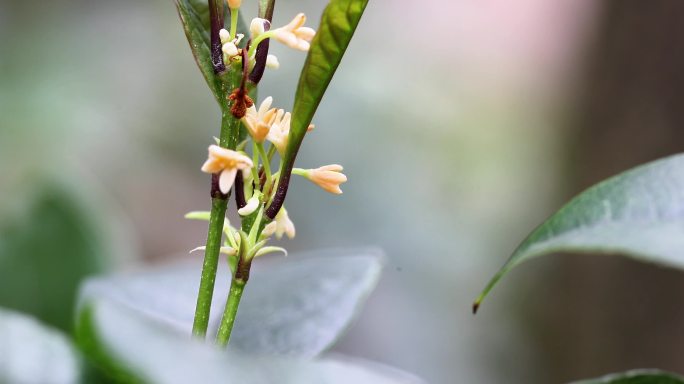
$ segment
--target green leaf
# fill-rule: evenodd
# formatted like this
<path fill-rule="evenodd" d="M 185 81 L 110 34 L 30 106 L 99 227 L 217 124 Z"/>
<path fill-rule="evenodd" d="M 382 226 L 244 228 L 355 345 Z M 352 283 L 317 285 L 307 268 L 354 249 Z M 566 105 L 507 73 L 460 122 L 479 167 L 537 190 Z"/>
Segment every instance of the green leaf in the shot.
<path fill-rule="evenodd" d="M 47 328 L 31 317 L 11 311 L 0 308 L 0 383 L 45 384 L 73 384 L 81 381 L 81 362 L 77 352 L 63 334 L 54 330 Z"/>
<path fill-rule="evenodd" d="M 574 382 L 573 384 L 684 384 L 684 380 L 681 376 L 666 372 L 655 370 L 641 369 L 643 370 L 634 370 L 621 373 L 607 375 L 599 378 Z"/>
<path fill-rule="evenodd" d="M 195 60 L 209 87 L 219 103 L 225 99 L 225 93 L 221 87 L 221 83 L 218 77 L 214 72 L 211 57 L 211 50 L 210 46 L 208 8 L 206 2 L 199 2 L 187 0 L 177 0 L 176 6 L 183 25 L 184 30 Z"/>
<path fill-rule="evenodd" d="M 367 4 L 369 0 L 331 0 L 324 12 L 316 34 L 313 40 L 305 63 L 301 73 L 295 97 L 288 145 L 284 161 L 292 164 L 303 138 L 319 104 L 349 44 Z"/>
<path fill-rule="evenodd" d="M 251 353 L 286 354 L 296 356 L 311 357 L 317 355 L 333 344 L 349 324 L 377 282 L 381 268 L 379 251 L 371 250 L 357 251 L 336 251 L 318 252 L 316 257 L 293 255 L 283 258 L 260 258 L 255 264 L 241 304 L 229 347 Z M 82 289 L 82 303 L 98 297 L 105 297 L 125 305 L 173 328 L 182 335 L 189 335 L 191 330 L 201 263 L 198 261 L 135 274 L 89 280 Z M 217 276 L 209 330 L 209 334 L 215 334 L 225 305 L 230 283 L 230 274 L 227 263 L 221 263 Z"/>
<path fill-rule="evenodd" d="M 614 253 L 623 254 L 638 260 L 684 269 L 684 155 L 679 154 L 643 165 L 608 179 L 590 188 L 574 198 L 529 235 L 490 282 L 475 302 L 474 309 L 503 276 L 517 265 L 534 257 L 559 252 L 596 253 Z"/>
<path fill-rule="evenodd" d="M 184 31 L 196 62 L 216 100 L 222 108 L 226 108 L 227 98 L 228 94 L 232 91 L 233 85 L 239 83 L 239 76 L 242 72 L 238 69 L 228 67 L 226 73 L 220 74 L 215 74 L 211 57 L 210 24 L 208 1 L 198 0 L 176 0 L 176 6 L 183 25 Z M 238 23 L 238 33 L 247 33 L 247 29 L 241 16 Z M 223 7 L 227 11 L 228 7 Z"/>
<path fill-rule="evenodd" d="M 35 197 L 29 198 L 28 207 L 20 212 L 3 216 L 4 221 L 0 226 L 0 306 L 11 308 L 34 315 L 44 322 L 70 331 L 74 323 L 73 310 L 79 285 L 84 277 L 103 272 L 105 264 L 105 244 L 95 219 L 77 197 L 59 186 L 40 183 L 34 186 Z"/>
<path fill-rule="evenodd" d="M 329 359 L 312 361 L 280 357 L 257 356 L 228 350 L 221 350 L 213 346 L 182 335 L 121 303 L 103 298 L 98 298 L 88 302 L 82 309 L 77 330 L 77 337 L 84 351 L 106 370 L 117 373 L 112 376 L 117 383 L 158 383 L 162 384 L 211 383 L 245 383 L 256 384 L 279 383 L 315 384 L 322 383 L 332 384 L 353 383 L 421 383 L 418 379 L 398 371 L 373 364 L 351 363 L 343 360 Z"/>

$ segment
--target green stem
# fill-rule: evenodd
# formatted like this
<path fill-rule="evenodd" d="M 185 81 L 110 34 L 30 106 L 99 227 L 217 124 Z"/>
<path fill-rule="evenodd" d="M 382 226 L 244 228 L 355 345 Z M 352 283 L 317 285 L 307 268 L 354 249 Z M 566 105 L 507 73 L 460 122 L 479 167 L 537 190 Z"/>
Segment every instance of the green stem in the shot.
<path fill-rule="evenodd" d="M 201 276 L 192 333 L 199 338 L 205 338 L 208 326 L 218 263 L 228 198 L 212 190 L 212 205 L 203 266 Z M 220 144 L 223 147 L 234 149 L 237 144 L 240 121 L 234 118 L 228 109 L 224 109 L 222 117 Z"/>
<path fill-rule="evenodd" d="M 262 143 L 257 143 L 256 145 L 259 152 L 263 160 L 264 171 L 266 176 L 266 185 L 270 185 L 272 176 L 271 171 L 270 164 L 270 160 L 264 148 Z"/>
<path fill-rule="evenodd" d="M 255 187 L 256 189 L 260 189 L 260 185 L 259 170 L 258 172 L 259 166 L 259 153 L 256 142 L 253 142 L 253 150 L 252 148 L 253 156 L 253 163 L 252 172 L 254 180 Z"/>
<path fill-rule="evenodd" d="M 248 51 L 248 56 L 250 59 L 254 57 L 257 48 L 260 43 L 264 40 L 272 37 L 276 35 L 275 34 L 274 30 L 269 30 L 271 31 L 266 31 L 255 38 L 252 42 Z"/>
<path fill-rule="evenodd" d="M 212 208 L 210 218 L 208 235 L 202 272 L 193 326 L 193 335 L 202 338 L 206 336 L 210 313 L 216 275 L 218 264 L 223 226 L 227 204 L 227 199 L 219 198 L 212 198 Z"/>
<path fill-rule="evenodd" d="M 232 331 L 238 308 L 246 282 L 242 280 L 234 278 L 231 283 L 231 286 L 224 313 L 217 335 L 217 344 L 222 347 L 228 344 Z"/>
<path fill-rule="evenodd" d="M 231 41 L 235 39 L 236 37 L 237 32 L 238 16 L 239 8 L 233 9 L 231 7 L 230 12 L 231 19 L 230 26 L 230 37 Z"/>

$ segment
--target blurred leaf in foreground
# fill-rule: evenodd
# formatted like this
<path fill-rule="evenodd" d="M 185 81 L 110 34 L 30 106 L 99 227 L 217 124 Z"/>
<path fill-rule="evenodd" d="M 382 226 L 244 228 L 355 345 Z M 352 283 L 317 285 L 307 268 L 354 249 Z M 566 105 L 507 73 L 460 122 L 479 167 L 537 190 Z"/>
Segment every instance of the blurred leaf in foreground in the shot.
<path fill-rule="evenodd" d="M 311 357 L 316 356 L 333 344 L 347 327 L 377 283 L 380 274 L 382 254 L 377 249 L 325 251 L 287 256 L 287 260 L 277 259 L 265 260 L 254 268 L 250 280 L 256 282 L 246 289 L 229 348 L 249 353 Z M 90 279 L 81 290 L 81 304 L 99 298 L 106 298 L 138 311 L 174 329 L 182 336 L 190 335 L 200 261 L 126 275 Z M 227 264 L 221 262 L 216 281 L 210 332 L 215 334 L 231 280 Z"/>
<path fill-rule="evenodd" d="M 81 372 L 81 363 L 78 354 L 65 335 L 47 328 L 34 319 L 24 315 L 0 308 L 0 383 L 41 384 L 72 384 L 80 382 Z"/>
<path fill-rule="evenodd" d="M 222 350 L 180 334 L 167 324 L 161 323 L 151 317 L 124 304 L 104 297 L 90 299 L 81 309 L 77 333 L 79 343 L 89 357 L 93 358 L 102 368 L 115 373 L 115 379 L 119 382 L 178 384 L 193 383 L 239 383 L 262 384 L 279 383 L 316 384 L 321 383 L 334 384 L 351 383 L 386 384 L 395 383 L 418 384 L 420 380 L 408 374 L 373 363 L 368 364 L 336 359 L 307 360 L 272 356 L 262 356 L 237 352 L 233 350 Z"/>
<path fill-rule="evenodd" d="M 31 314 L 45 322 L 65 330 L 71 330 L 73 325 L 73 311 L 79 284 L 85 276 L 102 272 L 104 268 L 104 245 L 92 218 L 76 197 L 63 188 L 53 185 L 43 185 L 34 189 L 36 197 L 29 200 L 28 207 L 19 214 L 5 215 L 0 226 L 0 305 Z"/>

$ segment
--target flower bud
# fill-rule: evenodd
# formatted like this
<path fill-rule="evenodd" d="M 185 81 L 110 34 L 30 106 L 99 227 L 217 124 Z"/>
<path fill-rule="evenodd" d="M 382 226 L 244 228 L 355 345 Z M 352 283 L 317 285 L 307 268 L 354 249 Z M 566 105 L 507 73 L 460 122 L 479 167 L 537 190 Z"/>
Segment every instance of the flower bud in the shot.
<path fill-rule="evenodd" d="M 237 9 L 240 8 L 242 1 L 243 0 L 227 0 L 227 2 L 229 6 L 229 8 L 233 9 Z"/>
<path fill-rule="evenodd" d="M 228 43 L 230 40 L 230 35 L 229 31 L 225 29 L 221 29 L 219 32 L 219 35 L 221 43 L 224 44 Z"/>
<path fill-rule="evenodd" d="M 255 18 L 251 20 L 250 28 L 250 32 L 252 36 L 253 39 L 262 34 L 265 32 L 265 23 L 269 23 L 266 19 L 260 18 Z"/>
<path fill-rule="evenodd" d="M 267 67 L 271 69 L 278 69 L 280 65 L 277 57 L 274 55 L 269 54 L 268 56 L 267 54 L 266 67 Z"/>

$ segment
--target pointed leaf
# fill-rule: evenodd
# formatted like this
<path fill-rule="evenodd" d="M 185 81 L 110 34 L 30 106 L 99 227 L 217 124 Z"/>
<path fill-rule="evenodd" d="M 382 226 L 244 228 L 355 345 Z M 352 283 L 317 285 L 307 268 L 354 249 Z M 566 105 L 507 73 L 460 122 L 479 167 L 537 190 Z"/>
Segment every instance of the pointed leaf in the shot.
<path fill-rule="evenodd" d="M 534 257 L 557 252 L 602 253 L 618 253 L 643 261 L 684 269 L 684 155 L 680 154 L 646 164 L 620 174 L 591 187 L 573 199 L 529 235 L 490 282 L 475 303 L 474 309 L 503 276 L 517 265 Z"/>
<path fill-rule="evenodd" d="M 288 147 L 285 156 L 285 161 L 292 163 L 309 125 L 320 102 L 350 42 L 354 32 L 360 20 L 368 0 L 331 0 L 324 12 L 316 34 L 313 40 L 299 80 L 294 103 Z"/>
<path fill-rule="evenodd" d="M 379 252 L 374 250 L 316 252 L 317 257 L 294 255 L 287 258 L 259 259 L 254 266 L 241 303 L 230 344 L 231 348 L 252 353 L 284 354 L 308 357 L 317 355 L 333 344 L 349 324 L 371 290 L 375 287 L 381 268 Z M 90 280 L 82 289 L 82 302 L 98 297 L 105 297 L 126 305 L 174 328 L 182 335 L 189 335 L 191 330 L 201 263 L 197 261 L 136 274 Z M 216 282 L 209 332 L 215 334 L 224 308 L 230 283 L 230 273 L 226 264 L 221 262 Z"/>
<path fill-rule="evenodd" d="M 311 384 L 326 383 L 330 384 L 355 383 L 381 384 L 400 383 L 421 383 L 418 379 L 392 369 L 380 368 L 374 364 L 362 364 L 330 359 L 314 361 L 277 357 L 256 356 L 228 350 L 220 350 L 212 345 L 197 341 L 166 326 L 121 303 L 103 298 L 94 298 L 82 307 L 77 332 L 79 343 L 89 357 L 93 358 L 103 369 L 114 373 L 113 377 L 117 382 L 128 383 L 182 384 L 191 383 L 261 384 L 274 383 Z"/>
<path fill-rule="evenodd" d="M 678 375 L 658 370 L 633 370 L 621 373 L 607 375 L 599 378 L 574 382 L 573 384 L 684 384 L 684 378 Z"/>
<path fill-rule="evenodd" d="M 0 383 L 45 384 L 74 384 L 81 381 L 81 363 L 77 352 L 64 335 L 54 330 L 47 328 L 31 317 L 4 309 L 0 309 Z"/>

